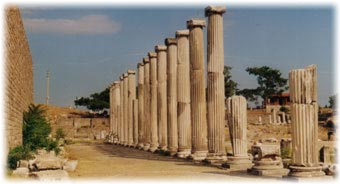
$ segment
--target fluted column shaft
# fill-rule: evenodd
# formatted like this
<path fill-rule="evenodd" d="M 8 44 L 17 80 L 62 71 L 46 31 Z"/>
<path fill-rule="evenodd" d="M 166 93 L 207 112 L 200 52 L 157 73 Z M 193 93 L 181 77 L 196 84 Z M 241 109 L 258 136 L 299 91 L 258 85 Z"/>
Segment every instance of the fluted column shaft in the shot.
<path fill-rule="evenodd" d="M 178 141 L 177 108 L 177 42 L 175 38 L 168 38 L 164 41 L 167 46 L 167 98 L 168 112 L 167 116 L 168 130 L 168 149 L 170 153 L 170 155 L 174 155 L 177 153 L 178 147 Z"/>
<path fill-rule="evenodd" d="M 145 127 L 144 119 L 145 115 L 144 110 L 144 65 L 143 63 L 139 63 L 138 66 L 138 145 L 141 149 L 142 148 L 145 142 L 145 135 L 144 131 Z"/>
<path fill-rule="evenodd" d="M 205 79 L 204 75 L 205 69 L 204 64 L 204 48 L 203 27 L 205 27 L 205 19 L 192 19 L 186 22 L 189 29 L 190 61 L 190 80 L 191 102 L 191 110 L 192 132 L 192 155 L 193 159 L 197 160 L 201 160 L 205 159 L 208 151 L 207 144 L 207 121 L 206 117 L 207 107 L 206 100 Z"/>
<path fill-rule="evenodd" d="M 246 99 L 242 96 L 232 96 L 227 99 L 227 116 L 232 147 L 234 157 L 247 157 L 247 103 Z"/>
<path fill-rule="evenodd" d="M 137 99 L 133 99 L 132 110 L 133 108 L 133 145 L 135 148 L 138 144 L 138 132 L 139 128 L 138 121 L 138 101 Z"/>
<path fill-rule="evenodd" d="M 157 53 L 151 52 L 149 52 L 150 66 L 150 113 L 151 133 L 151 140 L 150 151 L 153 152 L 157 150 L 159 144 L 158 143 L 158 130 L 157 105 Z"/>
<path fill-rule="evenodd" d="M 144 128 L 145 138 L 143 148 L 143 150 L 147 150 L 150 148 L 151 140 L 151 131 L 150 112 L 150 63 L 149 58 L 145 58 L 143 59 L 144 65 Z"/>
<path fill-rule="evenodd" d="M 208 73 L 207 90 L 208 112 L 208 146 L 209 152 L 208 157 L 215 160 L 224 159 L 226 154 L 224 145 L 225 139 L 225 134 L 224 130 L 225 122 L 224 91 L 224 78 L 223 71 L 224 65 L 223 24 L 223 17 L 222 15 L 225 11 L 225 7 L 214 7 L 210 6 L 206 8 L 206 15 L 208 18 L 208 24 L 207 37 L 208 41 L 207 48 L 207 57 L 208 63 L 207 67 Z"/>
<path fill-rule="evenodd" d="M 136 98 L 136 82 L 135 71 L 131 70 L 128 70 L 128 109 L 128 145 L 131 146 L 135 145 L 134 138 L 134 128 L 133 113 L 133 100 L 137 99 Z"/>
<path fill-rule="evenodd" d="M 189 34 L 189 30 L 180 30 L 176 32 L 177 44 L 177 52 L 178 56 L 177 61 L 177 97 L 178 103 L 177 110 L 178 134 L 178 151 L 177 156 L 183 158 L 189 156 L 191 153 L 191 120 L 190 97 L 190 73 L 189 46 L 189 42 L 188 38 Z"/>
<path fill-rule="evenodd" d="M 157 53 L 157 87 L 158 85 L 157 92 L 157 97 L 158 119 L 158 133 L 159 149 L 163 150 L 167 150 L 168 137 L 167 136 L 167 78 L 166 74 L 167 60 L 167 47 L 164 45 L 158 45 L 154 48 Z"/>
<path fill-rule="evenodd" d="M 123 129 L 124 127 L 123 136 L 123 142 L 125 146 L 128 145 L 129 139 L 128 141 L 129 136 L 129 132 L 128 129 L 129 125 L 128 114 L 128 81 L 128 74 L 126 73 L 124 73 L 123 78 L 123 99 L 124 97 L 123 104 L 123 112 L 124 120 Z"/>

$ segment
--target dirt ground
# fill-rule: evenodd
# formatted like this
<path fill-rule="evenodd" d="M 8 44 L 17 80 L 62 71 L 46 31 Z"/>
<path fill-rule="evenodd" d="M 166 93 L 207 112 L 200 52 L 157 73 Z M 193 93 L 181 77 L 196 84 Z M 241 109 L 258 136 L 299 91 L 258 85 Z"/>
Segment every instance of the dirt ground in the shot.
<path fill-rule="evenodd" d="M 79 162 L 76 170 L 69 173 L 71 179 L 93 179 L 98 180 L 121 179 L 129 180 L 152 179 L 160 180 L 161 179 L 169 181 L 172 180 L 198 180 L 202 179 L 209 180 L 225 180 L 254 181 L 261 181 L 270 179 L 278 180 L 278 178 L 268 178 L 252 176 L 248 175 L 244 172 L 229 171 L 210 166 L 196 165 L 190 161 L 189 161 L 168 156 L 163 156 L 158 154 L 121 146 L 98 143 L 75 143 L 77 144 L 67 145 L 67 150 L 71 158 L 78 159 Z"/>

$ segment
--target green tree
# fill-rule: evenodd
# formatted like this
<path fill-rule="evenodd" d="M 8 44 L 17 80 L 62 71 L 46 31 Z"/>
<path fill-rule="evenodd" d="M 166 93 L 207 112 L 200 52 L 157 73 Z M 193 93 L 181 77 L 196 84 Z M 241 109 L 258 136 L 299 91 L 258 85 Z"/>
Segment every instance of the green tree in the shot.
<path fill-rule="evenodd" d="M 35 105 L 31 104 L 29 107 L 28 111 L 24 112 L 23 117 L 23 144 L 28 146 L 31 150 L 37 150 L 35 149 L 46 147 L 49 143 L 48 137 L 51 132 L 51 128 L 49 123 L 48 122 L 48 121 L 44 115 L 45 113 L 45 109 L 43 109 L 41 105 Z"/>
<path fill-rule="evenodd" d="M 230 78 L 232 77 L 231 75 L 231 71 L 232 67 L 228 66 L 224 66 L 224 71 L 223 71 L 225 83 L 225 97 L 227 98 L 235 94 L 236 94 L 237 90 L 237 88 L 238 84 Z"/>
<path fill-rule="evenodd" d="M 94 93 L 89 96 L 91 97 L 82 97 L 74 101 L 75 105 L 78 106 L 84 106 L 88 109 L 95 111 L 104 110 L 102 109 L 109 108 L 109 94 L 110 92 L 109 88 L 106 88 L 106 89 L 99 93 Z"/>
<path fill-rule="evenodd" d="M 337 99 L 337 95 L 333 95 L 329 97 L 329 105 L 330 103 L 329 107 L 331 108 L 335 108 L 336 106 Z"/>
<path fill-rule="evenodd" d="M 263 66 L 261 67 L 249 67 L 245 70 L 250 74 L 248 75 L 253 75 L 257 77 L 258 87 L 254 89 L 245 89 L 238 91 L 238 94 L 245 96 L 248 100 L 252 101 L 258 98 L 255 97 L 261 97 L 264 101 L 266 104 L 268 97 L 269 97 L 274 94 L 280 94 L 288 89 L 287 82 L 288 80 L 282 77 L 281 75 L 282 75 L 280 71 L 276 69 L 273 69 L 267 66 Z"/>

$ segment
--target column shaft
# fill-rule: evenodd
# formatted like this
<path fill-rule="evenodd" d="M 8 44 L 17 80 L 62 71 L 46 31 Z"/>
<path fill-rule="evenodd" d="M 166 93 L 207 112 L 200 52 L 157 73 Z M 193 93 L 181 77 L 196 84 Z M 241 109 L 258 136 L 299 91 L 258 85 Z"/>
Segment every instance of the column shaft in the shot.
<path fill-rule="evenodd" d="M 144 65 L 143 63 L 139 63 L 138 66 L 138 144 L 139 148 L 142 148 L 145 142 L 145 138 L 144 127 L 145 126 L 144 119 L 145 115 L 144 110 Z"/>
<path fill-rule="evenodd" d="M 143 59 L 144 65 L 144 127 L 145 139 L 144 143 L 143 150 L 147 150 L 150 148 L 151 140 L 151 132 L 150 113 L 150 63 L 149 58 L 145 58 Z"/>
<path fill-rule="evenodd" d="M 150 151 L 153 152 L 157 150 L 158 146 L 158 129 L 157 106 L 157 54 L 153 52 L 149 52 L 150 66 L 150 113 L 151 133 L 151 140 Z"/>
<path fill-rule="evenodd" d="M 128 81 L 128 77 L 127 73 L 124 73 L 123 77 L 124 77 L 123 81 L 124 85 L 123 90 L 124 90 L 123 93 L 124 98 L 123 103 L 124 104 L 123 107 L 124 122 L 123 127 L 124 127 L 123 136 L 123 140 L 124 146 L 127 146 L 129 142 L 128 137 L 129 139 L 129 133 L 128 129 L 129 125 L 128 114 Z"/>
<path fill-rule="evenodd" d="M 134 140 L 134 129 L 133 112 L 133 100 L 137 99 L 136 98 L 136 84 L 135 71 L 131 70 L 128 70 L 128 109 L 128 144 L 129 146 L 133 146 L 135 145 Z"/>

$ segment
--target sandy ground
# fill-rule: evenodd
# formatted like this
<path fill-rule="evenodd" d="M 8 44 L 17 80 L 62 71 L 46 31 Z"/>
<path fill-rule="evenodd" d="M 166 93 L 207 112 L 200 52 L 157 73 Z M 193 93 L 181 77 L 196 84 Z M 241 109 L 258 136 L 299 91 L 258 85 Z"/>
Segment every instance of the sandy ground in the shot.
<path fill-rule="evenodd" d="M 252 176 L 248 175 L 244 172 L 223 170 L 216 167 L 197 165 L 189 161 L 175 158 L 168 156 L 164 156 L 154 153 L 147 152 L 140 150 L 120 146 L 97 143 L 78 143 L 76 144 L 68 145 L 67 150 L 70 156 L 79 160 L 79 161 L 76 171 L 69 173 L 71 179 L 93 179 L 97 180 L 120 179 L 136 180 L 145 179 L 166 179 L 167 181 L 176 180 L 199 180 L 203 179 L 208 180 L 231 180 L 245 181 L 280 180 L 277 178 L 268 178 Z"/>

